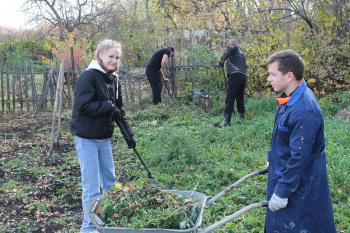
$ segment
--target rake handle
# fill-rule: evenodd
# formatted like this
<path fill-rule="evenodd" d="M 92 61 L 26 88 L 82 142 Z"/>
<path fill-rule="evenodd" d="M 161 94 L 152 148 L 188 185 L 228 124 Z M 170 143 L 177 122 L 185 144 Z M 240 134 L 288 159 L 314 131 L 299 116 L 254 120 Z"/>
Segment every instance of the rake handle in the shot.
<path fill-rule="evenodd" d="M 131 139 L 127 132 L 125 128 L 119 120 L 116 120 L 116 122 L 118 126 L 121 130 L 123 134 L 124 135 L 126 140 L 130 142 Z M 148 169 L 146 165 L 137 151 L 135 147 L 134 146 L 133 150 L 145 168 L 147 170 L 148 174 L 148 178 L 154 178 L 154 177 Z"/>
<path fill-rule="evenodd" d="M 165 75 L 161 74 L 161 77 L 164 84 L 165 85 L 168 92 L 168 95 L 171 96 L 172 96 L 170 93 L 167 83 L 166 84 L 164 76 Z"/>
<path fill-rule="evenodd" d="M 226 77 L 224 68 L 222 66 L 222 71 L 224 78 L 226 86 L 227 88 L 227 78 Z"/>

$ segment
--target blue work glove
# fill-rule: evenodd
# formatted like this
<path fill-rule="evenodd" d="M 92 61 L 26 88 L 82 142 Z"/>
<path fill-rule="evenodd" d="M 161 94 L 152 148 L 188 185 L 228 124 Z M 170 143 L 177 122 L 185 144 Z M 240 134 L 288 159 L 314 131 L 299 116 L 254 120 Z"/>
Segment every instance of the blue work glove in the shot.
<path fill-rule="evenodd" d="M 224 63 L 223 62 L 219 62 L 219 67 L 223 68 L 224 67 Z"/>
<path fill-rule="evenodd" d="M 282 198 L 278 197 L 274 192 L 269 202 L 268 206 L 271 211 L 274 212 L 281 209 L 286 207 L 288 203 L 288 198 Z"/>

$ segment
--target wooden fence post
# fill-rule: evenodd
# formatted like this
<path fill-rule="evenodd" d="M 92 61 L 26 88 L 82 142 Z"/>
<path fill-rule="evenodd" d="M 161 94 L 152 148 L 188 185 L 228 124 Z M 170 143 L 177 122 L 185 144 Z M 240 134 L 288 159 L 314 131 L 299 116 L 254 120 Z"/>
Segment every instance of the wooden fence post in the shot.
<path fill-rule="evenodd" d="M 195 73 L 194 75 L 195 71 L 194 64 L 194 60 L 192 57 L 192 64 L 188 64 L 193 67 L 190 68 L 191 79 L 192 81 L 192 90 L 196 89 L 195 88 Z"/>
<path fill-rule="evenodd" d="M 9 64 L 10 63 L 6 62 L 6 67 L 7 71 L 6 69 L 7 83 L 7 108 L 9 112 L 10 110 L 10 89 L 9 91 L 10 83 L 10 77 L 9 68 Z"/>
<path fill-rule="evenodd" d="M 123 81 L 124 87 L 125 99 L 128 104 L 129 101 L 127 89 L 127 82 L 125 77 L 121 77 L 119 78 Z"/>
<path fill-rule="evenodd" d="M 46 65 L 47 64 L 43 63 L 43 70 L 42 68 L 43 72 L 43 78 L 44 82 L 41 93 L 41 99 L 42 97 L 42 96 L 45 91 L 46 86 L 47 82 L 46 71 Z M 40 100 L 39 103 L 39 108 L 41 108 L 40 105 Z M 46 104 L 45 105 L 46 107 Z"/>
<path fill-rule="evenodd" d="M 59 92 L 59 112 L 58 125 L 56 137 L 55 139 L 57 144 L 57 147 L 60 147 L 59 140 L 60 140 L 61 132 L 61 119 L 63 103 L 64 103 L 63 100 L 64 82 L 64 68 L 63 68 L 62 67 L 63 74 L 58 76 L 59 78 L 60 85 L 59 87 L 59 91 L 57 88 L 57 92 Z M 64 64 L 63 66 L 64 67 Z M 57 97 L 57 94 L 56 95 Z"/>
<path fill-rule="evenodd" d="M 170 90 L 171 88 L 171 94 L 172 92 L 174 97 L 174 93 L 175 77 L 175 70 L 174 65 L 175 67 L 175 61 L 174 57 L 171 57 L 170 73 L 170 81 L 171 85 Z"/>
<path fill-rule="evenodd" d="M 28 79 L 27 74 L 28 76 L 27 71 L 27 64 L 28 63 L 24 62 L 24 84 L 25 88 L 24 86 L 24 91 L 26 106 L 27 111 L 29 112 L 30 108 L 29 106 L 28 93 Z"/>
<path fill-rule="evenodd" d="M 15 99 L 16 95 L 16 82 L 15 67 L 15 63 L 13 60 L 12 64 L 13 68 L 12 72 L 13 76 L 13 91 L 12 89 L 13 93 L 13 111 L 15 111 L 15 103 L 16 97 Z"/>
<path fill-rule="evenodd" d="M 141 91 L 141 87 L 142 79 L 139 79 L 138 82 L 138 88 L 139 96 L 138 94 L 139 99 L 139 103 L 141 103 L 141 98 L 142 94 Z"/>
<path fill-rule="evenodd" d="M 74 95 L 74 90 L 73 91 L 71 85 L 71 80 L 72 80 L 69 75 L 69 78 L 67 75 L 66 79 L 67 89 L 67 102 L 70 109 L 72 105 L 72 95 Z M 75 80 L 75 84 L 73 88 L 74 89 L 75 89 L 76 84 L 77 80 L 77 75 L 74 74 L 73 80 Z M 74 69 L 73 71 L 76 73 L 77 73 Z M 78 63 L 77 66 L 78 68 Z M 78 76 L 79 78 L 79 75 Z"/>
<path fill-rule="evenodd" d="M 23 110 L 23 105 L 22 90 L 22 86 L 21 71 L 21 66 L 19 60 L 18 63 L 18 74 L 19 90 L 19 98 L 18 98 L 20 102 L 21 110 L 22 112 Z"/>
<path fill-rule="evenodd" d="M 81 74 L 81 69 L 79 64 L 77 62 L 78 74 L 79 72 L 78 76 L 82 75 Z"/>
<path fill-rule="evenodd" d="M 4 112 L 5 103 L 4 94 L 4 90 L 3 75 L 3 62 L 2 60 L 0 66 L 1 64 L 1 101 L 2 109 Z"/>
<path fill-rule="evenodd" d="M 67 61 L 67 71 L 66 80 L 67 86 L 68 96 L 68 100 L 69 106 L 71 106 L 70 101 L 70 93 L 71 85 L 71 81 L 73 81 L 73 88 L 75 88 L 77 79 L 76 80 L 75 75 L 71 80 L 71 74 L 70 63 L 71 62 Z"/>
<path fill-rule="evenodd" d="M 52 155 L 52 153 L 54 146 L 55 141 L 58 148 L 59 148 L 60 131 L 61 111 L 61 106 L 62 104 L 61 99 L 63 87 L 64 73 L 64 59 L 63 62 L 61 64 L 59 76 L 57 78 L 57 82 L 56 95 L 54 108 L 53 115 L 52 124 L 51 139 L 49 153 L 49 159 Z M 59 108 L 58 125 L 57 135 L 55 138 L 55 128 L 56 116 L 57 108 Z"/>
<path fill-rule="evenodd" d="M 33 111 L 34 110 L 38 109 L 37 108 L 37 94 L 35 82 L 35 77 L 34 73 L 33 62 L 30 62 L 30 66 L 31 78 L 32 94 Z"/>
<path fill-rule="evenodd" d="M 133 91 L 132 82 L 131 78 L 126 79 L 128 80 L 128 84 L 130 92 L 130 96 L 131 102 L 133 105 L 135 102 L 134 95 Z"/>
<path fill-rule="evenodd" d="M 54 75 L 54 68 L 52 67 L 52 63 L 50 60 L 49 65 L 49 76 L 51 73 L 51 69 L 52 71 L 52 75 L 49 87 L 50 89 L 50 94 L 51 104 L 52 106 L 54 102 L 53 91 L 54 77 L 53 73 Z"/>
<path fill-rule="evenodd" d="M 51 85 L 52 81 L 53 74 L 54 70 L 52 69 L 50 69 L 49 76 L 47 81 L 40 99 L 39 106 L 39 108 L 44 108 L 42 107 L 46 106 L 47 98 L 49 89 Z"/>

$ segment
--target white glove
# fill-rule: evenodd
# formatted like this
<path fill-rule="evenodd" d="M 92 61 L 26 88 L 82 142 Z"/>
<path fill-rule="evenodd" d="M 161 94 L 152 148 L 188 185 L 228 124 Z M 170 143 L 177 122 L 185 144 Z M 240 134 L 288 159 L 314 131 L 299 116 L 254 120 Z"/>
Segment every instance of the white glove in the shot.
<path fill-rule="evenodd" d="M 266 164 L 266 168 L 269 168 L 270 163 L 268 161 Z"/>
<path fill-rule="evenodd" d="M 286 207 L 288 203 L 288 198 L 282 198 L 278 197 L 274 192 L 269 202 L 268 206 L 271 211 L 274 212 L 278 210 Z"/>

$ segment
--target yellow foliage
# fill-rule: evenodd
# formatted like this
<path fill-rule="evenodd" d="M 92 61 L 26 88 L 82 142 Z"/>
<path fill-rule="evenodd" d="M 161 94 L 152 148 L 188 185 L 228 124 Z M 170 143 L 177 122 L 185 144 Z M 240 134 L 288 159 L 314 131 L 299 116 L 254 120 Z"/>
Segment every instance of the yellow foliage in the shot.
<path fill-rule="evenodd" d="M 332 22 L 336 22 L 337 21 L 337 17 L 333 16 L 331 19 Z"/>
<path fill-rule="evenodd" d="M 301 54 L 301 55 L 305 55 L 309 54 L 309 50 L 310 52 L 309 48 L 306 48 Z"/>

